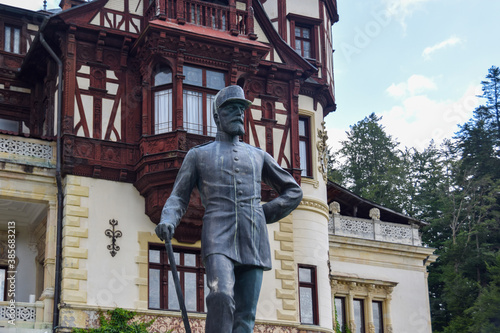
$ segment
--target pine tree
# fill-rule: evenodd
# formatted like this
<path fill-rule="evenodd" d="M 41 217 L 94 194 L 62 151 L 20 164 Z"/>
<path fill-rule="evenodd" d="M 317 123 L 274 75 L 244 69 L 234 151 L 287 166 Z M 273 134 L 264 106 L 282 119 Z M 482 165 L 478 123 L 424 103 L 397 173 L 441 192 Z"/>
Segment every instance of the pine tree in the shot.
<path fill-rule="evenodd" d="M 367 199 L 378 203 L 390 208 L 399 209 L 402 201 L 397 195 L 397 189 L 402 178 L 401 173 L 402 164 L 397 149 L 398 143 L 389 135 L 385 131 L 380 122 L 381 118 L 373 113 L 349 128 L 348 139 L 342 142 L 342 147 L 335 155 L 338 165 L 332 172 L 332 174 L 338 173 L 337 179 L 343 180 L 342 184 L 355 193 Z"/>

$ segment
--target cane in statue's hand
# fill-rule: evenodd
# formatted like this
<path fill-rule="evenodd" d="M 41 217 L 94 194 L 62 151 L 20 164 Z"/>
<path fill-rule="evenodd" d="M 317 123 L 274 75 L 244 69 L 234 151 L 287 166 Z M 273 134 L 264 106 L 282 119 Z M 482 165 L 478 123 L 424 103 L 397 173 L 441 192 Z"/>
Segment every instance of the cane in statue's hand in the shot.
<path fill-rule="evenodd" d="M 175 259 L 173 250 L 171 242 L 171 238 L 173 237 L 174 226 L 170 225 L 165 225 L 159 224 L 156 229 L 156 233 L 161 240 L 165 240 L 165 245 L 171 269 L 177 296 L 185 329 L 186 333 L 191 333 L 191 331 L 186 309 L 183 295 L 182 290 L 180 284 L 179 276 L 177 272 Z"/>

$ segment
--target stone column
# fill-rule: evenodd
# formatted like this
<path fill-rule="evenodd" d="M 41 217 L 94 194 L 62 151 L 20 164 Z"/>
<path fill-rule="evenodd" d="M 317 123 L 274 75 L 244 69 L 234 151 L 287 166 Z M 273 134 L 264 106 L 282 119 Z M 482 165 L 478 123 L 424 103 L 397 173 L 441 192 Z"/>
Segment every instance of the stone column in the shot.
<path fill-rule="evenodd" d="M 40 297 L 40 301 L 42 301 L 44 305 L 43 316 L 43 322 L 48 323 L 52 322 L 54 298 L 55 278 L 55 272 L 57 228 L 57 201 L 50 201 L 47 216 L 46 228 L 45 245 L 45 256 L 43 264 L 44 270 L 44 280 L 43 291 Z"/>
<path fill-rule="evenodd" d="M 373 308 L 372 304 L 373 298 L 371 291 L 375 287 L 372 285 L 369 286 L 369 291 L 368 295 L 366 299 L 365 310 L 366 308 L 366 321 L 368 326 L 367 329 L 368 333 L 375 333 L 375 327 L 373 319 Z"/>
<path fill-rule="evenodd" d="M 350 289 L 348 296 L 346 298 L 346 312 L 347 314 L 346 319 L 348 326 L 352 333 L 356 331 L 355 317 L 354 314 L 354 289 L 357 283 L 353 282 L 352 281 L 349 285 L 349 289 Z"/>

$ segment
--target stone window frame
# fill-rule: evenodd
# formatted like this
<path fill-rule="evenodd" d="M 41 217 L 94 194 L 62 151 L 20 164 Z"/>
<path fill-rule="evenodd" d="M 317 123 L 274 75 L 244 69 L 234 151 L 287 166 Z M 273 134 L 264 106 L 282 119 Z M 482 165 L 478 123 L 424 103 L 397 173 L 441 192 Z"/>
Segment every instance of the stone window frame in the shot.
<path fill-rule="evenodd" d="M 373 320 L 373 302 L 382 302 L 383 332 L 388 333 L 393 333 L 391 317 L 390 304 L 392 297 L 392 292 L 398 283 L 394 282 L 359 278 L 349 277 L 337 275 L 330 275 L 330 282 L 332 290 L 333 326 L 336 327 L 335 308 L 335 298 L 344 298 L 345 302 L 345 318 L 346 324 L 353 333 L 356 329 L 354 314 L 353 303 L 354 299 L 363 300 L 364 308 L 364 326 L 367 333 L 375 332 L 375 328 Z"/>

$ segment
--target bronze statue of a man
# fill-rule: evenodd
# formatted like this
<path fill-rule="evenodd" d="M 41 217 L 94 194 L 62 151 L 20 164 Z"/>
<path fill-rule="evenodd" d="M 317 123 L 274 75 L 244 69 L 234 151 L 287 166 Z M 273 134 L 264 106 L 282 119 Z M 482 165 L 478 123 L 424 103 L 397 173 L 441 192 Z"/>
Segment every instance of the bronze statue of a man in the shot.
<path fill-rule="evenodd" d="M 251 103 L 245 99 L 243 89 L 238 86 L 230 86 L 223 89 L 215 96 L 213 108 L 218 131 L 214 142 L 195 147 L 188 152 L 177 176 L 171 195 L 166 201 L 156 232 L 160 239 L 170 239 L 187 208 L 192 190 L 195 186 L 198 188 L 205 211 L 203 222 L 201 249 L 210 292 L 206 300 L 207 308 L 206 333 L 248 333 L 253 332 L 257 304 L 261 286 L 263 270 L 271 270 L 271 256 L 266 223 L 273 223 L 287 216 L 298 206 L 302 198 L 302 190 L 291 175 L 280 167 L 269 154 L 257 148 L 239 141 L 239 136 L 244 134 L 244 113 Z M 278 193 L 278 197 L 267 203 L 261 205 L 261 182 L 268 184 Z"/>

